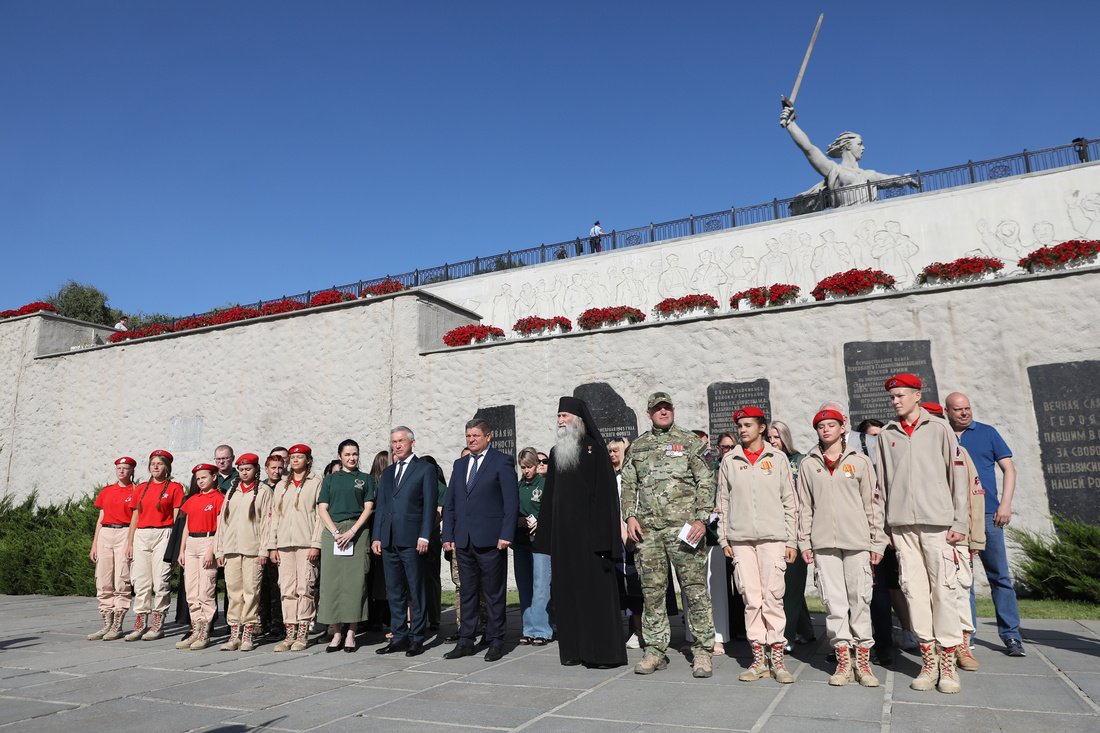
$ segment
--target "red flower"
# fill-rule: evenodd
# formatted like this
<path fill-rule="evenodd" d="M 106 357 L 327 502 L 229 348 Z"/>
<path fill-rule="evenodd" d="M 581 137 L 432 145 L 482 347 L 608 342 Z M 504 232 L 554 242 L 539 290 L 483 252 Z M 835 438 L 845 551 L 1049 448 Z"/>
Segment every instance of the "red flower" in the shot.
<path fill-rule="evenodd" d="M 1100 251 L 1100 240 L 1073 240 L 1052 246 L 1041 247 L 1018 261 L 1018 267 L 1033 272 L 1039 269 L 1050 268 L 1075 262 L 1079 260 L 1087 260 L 1096 256 Z"/>
<path fill-rule="evenodd" d="M 398 281 L 391 279 L 386 279 L 380 283 L 364 287 L 360 293 L 361 298 L 371 297 L 384 295 L 409 289 L 409 288 Z"/>
<path fill-rule="evenodd" d="M 195 316 L 179 319 L 176 323 L 174 329 L 177 332 L 199 328 L 210 325 L 210 316 Z"/>
<path fill-rule="evenodd" d="M 645 315 L 638 309 L 626 306 L 617 306 L 606 308 L 594 308 L 586 310 L 578 319 L 579 326 L 584 330 L 591 330 L 599 328 L 606 323 L 611 324 L 626 320 L 632 323 L 637 323 L 645 321 Z"/>
<path fill-rule="evenodd" d="M 303 309 L 307 307 L 307 305 L 299 301 L 291 299 L 281 301 L 271 302 L 264 305 L 260 310 L 262 315 L 271 315 L 285 313 Z"/>
<path fill-rule="evenodd" d="M 313 307 L 355 300 L 355 296 L 351 294 L 336 290 L 326 290 L 318 293 L 311 298 L 308 306 Z"/>
<path fill-rule="evenodd" d="M 568 319 L 559 316 L 550 319 L 546 319 L 536 316 L 530 316 L 519 320 L 514 325 L 512 330 L 525 335 L 529 335 L 533 333 L 538 333 L 556 326 L 560 328 L 561 332 L 565 333 L 572 331 L 572 324 Z"/>
<path fill-rule="evenodd" d="M 56 308 L 49 303 L 41 302 L 33 302 L 23 306 L 17 310 L 11 310 L 0 312 L 0 318 L 5 318 L 15 316 L 26 315 L 37 312 L 43 311 L 56 312 Z"/>
<path fill-rule="evenodd" d="M 821 280 L 811 293 L 815 300 L 820 301 L 825 300 L 829 293 L 844 296 L 860 295 L 869 292 L 877 285 L 891 290 L 896 283 L 896 279 L 880 270 L 868 269 L 853 269 L 846 272 L 834 274 Z"/>
<path fill-rule="evenodd" d="M 995 272 L 1003 269 L 1004 265 L 1000 259 L 983 257 L 965 257 L 946 264 L 937 262 L 932 263 L 924 268 L 918 276 L 918 283 L 925 284 L 932 278 L 938 278 L 946 282 L 962 281 L 973 278 L 987 272 Z"/>
<path fill-rule="evenodd" d="M 445 334 L 443 338 L 445 344 L 451 347 L 467 345 L 474 341 L 480 342 L 492 338 L 502 338 L 505 334 L 499 327 L 471 324 L 453 329 Z"/>

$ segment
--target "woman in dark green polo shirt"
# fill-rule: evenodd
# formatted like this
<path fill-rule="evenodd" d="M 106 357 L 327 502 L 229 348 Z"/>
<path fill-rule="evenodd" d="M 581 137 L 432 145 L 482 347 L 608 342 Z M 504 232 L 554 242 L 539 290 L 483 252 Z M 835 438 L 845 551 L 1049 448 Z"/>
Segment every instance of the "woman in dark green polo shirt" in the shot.
<path fill-rule="evenodd" d="M 537 521 L 545 477 L 537 475 L 538 455 L 535 449 L 528 447 L 520 451 L 518 461 L 522 475 L 518 483 L 519 497 L 519 511 L 514 541 L 512 545 L 514 570 L 522 613 L 523 633 L 519 640 L 521 644 L 545 645 L 553 634 L 549 617 L 551 568 L 549 555 L 532 553 L 532 538 L 537 529 Z"/>
<path fill-rule="evenodd" d="M 365 529 L 376 499 L 376 485 L 372 475 L 359 471 L 359 445 L 351 439 L 342 442 L 337 450 L 343 470 L 334 471 L 324 479 L 318 499 L 318 514 L 324 529 L 322 537 L 320 599 L 317 615 L 318 621 L 329 625 L 333 631 L 332 641 L 325 651 L 332 652 L 341 649 L 341 641 L 346 652 L 354 652 L 357 648 L 355 638 L 358 622 L 368 619 L 368 598 L 366 576 L 369 565 L 370 532 Z M 346 638 L 342 631 L 346 623 Z"/>

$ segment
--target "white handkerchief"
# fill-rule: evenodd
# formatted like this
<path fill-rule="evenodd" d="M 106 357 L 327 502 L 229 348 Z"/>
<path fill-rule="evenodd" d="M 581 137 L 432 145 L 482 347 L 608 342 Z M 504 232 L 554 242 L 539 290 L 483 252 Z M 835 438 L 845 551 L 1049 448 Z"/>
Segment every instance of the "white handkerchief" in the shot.
<path fill-rule="evenodd" d="M 336 556 L 349 556 L 353 555 L 354 546 L 354 542 L 349 543 L 346 549 L 341 549 L 338 543 L 334 541 L 334 547 L 333 554 Z"/>
<path fill-rule="evenodd" d="M 702 539 L 702 537 L 697 541 L 693 543 L 687 539 L 692 527 L 692 524 L 685 524 L 678 536 L 681 541 L 693 547 L 698 547 L 699 543 Z"/>

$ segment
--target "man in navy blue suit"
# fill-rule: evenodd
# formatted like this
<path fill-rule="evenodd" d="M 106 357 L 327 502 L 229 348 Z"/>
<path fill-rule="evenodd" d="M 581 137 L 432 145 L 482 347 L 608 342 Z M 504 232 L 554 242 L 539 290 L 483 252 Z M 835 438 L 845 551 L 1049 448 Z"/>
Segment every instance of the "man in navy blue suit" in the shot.
<path fill-rule="evenodd" d="M 413 455 L 414 432 L 403 425 L 391 430 L 391 446 L 394 462 L 382 472 L 375 511 L 373 552 L 382 557 L 390 609 L 392 638 L 389 644 L 376 650 L 379 655 L 405 651 L 407 657 L 422 654 L 426 623 L 426 594 L 425 557 L 434 524 L 438 494 L 438 479 L 434 466 Z M 407 603 L 411 609 L 411 620 L 406 620 Z"/>
<path fill-rule="evenodd" d="M 455 461 L 444 507 L 443 548 L 456 553 L 460 582 L 460 605 L 467 609 L 477 609 L 480 593 L 484 590 L 488 619 L 485 636 L 490 646 L 484 660 L 497 661 L 503 657 L 507 579 L 507 548 L 512 544 L 518 513 L 518 488 L 514 458 L 490 447 L 490 427 L 486 421 L 476 418 L 466 424 L 466 445 L 471 453 Z M 457 647 L 443 656 L 449 660 L 473 655 L 477 613 L 462 613 Z"/>

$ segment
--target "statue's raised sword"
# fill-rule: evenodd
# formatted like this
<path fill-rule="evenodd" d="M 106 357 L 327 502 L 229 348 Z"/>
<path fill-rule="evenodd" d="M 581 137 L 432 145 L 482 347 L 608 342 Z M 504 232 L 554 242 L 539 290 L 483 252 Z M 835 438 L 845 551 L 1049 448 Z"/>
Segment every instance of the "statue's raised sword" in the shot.
<path fill-rule="evenodd" d="M 824 13 L 821 13 L 818 20 L 795 83 L 790 98 L 781 95 L 781 99 L 783 107 L 793 107 L 796 98 L 815 43 L 824 18 Z M 794 119 L 796 115 L 792 114 L 790 119 Z"/>

